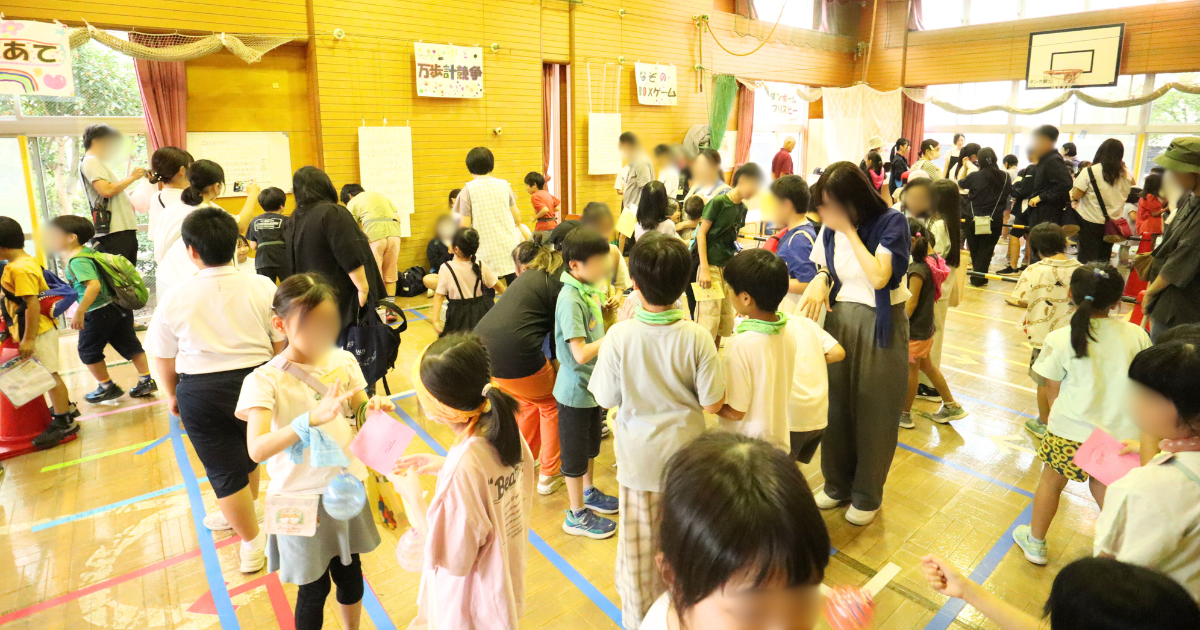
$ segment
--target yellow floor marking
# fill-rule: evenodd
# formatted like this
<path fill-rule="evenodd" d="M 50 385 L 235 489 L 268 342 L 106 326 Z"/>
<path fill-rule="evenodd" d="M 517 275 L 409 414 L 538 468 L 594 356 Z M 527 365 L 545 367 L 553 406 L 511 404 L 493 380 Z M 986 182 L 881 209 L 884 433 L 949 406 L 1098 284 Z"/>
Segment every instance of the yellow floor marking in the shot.
<path fill-rule="evenodd" d="M 1034 388 L 1018 385 L 1005 380 L 992 377 L 945 365 L 942 365 L 940 369 L 944 371 L 949 371 L 961 373 L 978 378 L 989 381 L 1023 391 L 1036 394 L 1037 390 Z"/>
<path fill-rule="evenodd" d="M 974 317 L 996 321 L 1002 322 L 1014 325 L 1019 325 L 1018 321 L 994 317 L 975 313 L 954 308 L 951 308 L 948 312 L 966 315 Z"/>
<path fill-rule="evenodd" d="M 1004 361 L 1022 367 L 1028 367 L 1028 362 L 1017 361 L 1008 359 L 1000 356 L 947 343 L 942 343 L 946 347 L 953 348 L 960 351 Z"/>

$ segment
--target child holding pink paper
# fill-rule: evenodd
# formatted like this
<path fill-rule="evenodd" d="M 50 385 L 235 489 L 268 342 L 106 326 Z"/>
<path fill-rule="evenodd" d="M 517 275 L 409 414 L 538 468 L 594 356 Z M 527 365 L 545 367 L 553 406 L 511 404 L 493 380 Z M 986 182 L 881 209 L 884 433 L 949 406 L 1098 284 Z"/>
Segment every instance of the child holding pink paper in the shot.
<path fill-rule="evenodd" d="M 492 384 L 490 359 L 481 339 L 473 334 L 450 334 L 431 344 L 416 365 L 413 381 L 419 403 L 426 417 L 451 427 L 457 437 L 445 458 L 426 453 L 399 458 L 390 477 L 405 501 L 414 529 L 402 536 L 397 548 L 398 561 L 406 568 L 423 555 L 419 610 L 408 630 L 439 629 L 506 630 L 515 629 L 524 610 L 526 556 L 535 478 L 533 459 L 516 423 L 517 401 Z M 438 475 L 435 492 L 426 512 L 422 491 L 413 473 Z"/>
<path fill-rule="evenodd" d="M 1130 364 L 1138 352 L 1150 346 L 1149 336 L 1139 326 L 1109 317 L 1112 309 L 1120 302 L 1125 283 L 1118 270 L 1109 265 L 1089 264 L 1076 269 L 1071 276 L 1069 295 L 1076 308 L 1069 327 L 1052 331 L 1045 338 L 1042 351 L 1034 365 L 1034 371 L 1046 378 L 1050 409 L 1047 432 L 1041 441 L 1037 454 L 1044 464 L 1034 498 L 1031 524 L 1019 526 L 1013 532 L 1014 540 L 1029 561 L 1040 566 L 1047 563 L 1047 532 L 1058 508 L 1060 496 L 1069 480 L 1088 482 L 1094 499 L 1103 509 L 1106 486 L 1077 466 L 1073 460 L 1077 450 L 1098 426 L 1118 440 L 1138 438 L 1139 432 L 1128 411 L 1128 399 L 1131 383 L 1128 374 Z"/>
<path fill-rule="evenodd" d="M 1200 599 L 1200 507 L 1200 353 L 1194 343 L 1175 341 L 1153 346 L 1139 353 L 1130 365 L 1129 376 L 1133 383 L 1130 399 L 1134 419 L 1143 435 L 1166 436 L 1158 444 L 1162 452 L 1143 467 L 1135 469 L 1109 487 L 1104 507 L 1095 525 L 1094 553 L 1160 571 L 1175 579 L 1195 598 Z"/>

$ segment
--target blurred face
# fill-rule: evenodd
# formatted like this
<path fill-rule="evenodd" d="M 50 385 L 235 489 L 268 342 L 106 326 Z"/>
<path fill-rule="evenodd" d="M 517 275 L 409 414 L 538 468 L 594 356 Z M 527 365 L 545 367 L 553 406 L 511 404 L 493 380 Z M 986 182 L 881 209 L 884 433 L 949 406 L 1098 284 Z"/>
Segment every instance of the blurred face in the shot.
<path fill-rule="evenodd" d="M 1053 144 L 1047 137 L 1035 133 L 1030 136 L 1032 151 L 1038 156 L 1042 156 L 1054 150 Z"/>
<path fill-rule="evenodd" d="M 853 225 L 853 210 L 832 197 L 828 192 L 823 191 L 822 196 L 822 200 L 817 210 L 821 220 L 822 224 L 832 230 L 836 230 L 847 229 Z"/>
<path fill-rule="evenodd" d="M 706 155 L 699 155 L 693 162 L 692 172 L 698 184 L 703 185 L 710 185 L 716 182 L 718 176 L 716 166 Z"/>
<path fill-rule="evenodd" d="M 112 159 L 118 157 L 125 137 L 119 134 L 93 140 L 91 146 L 91 150 L 103 159 Z"/>
<path fill-rule="evenodd" d="M 905 208 L 909 210 L 910 214 L 917 217 L 924 217 L 928 215 L 931 205 L 931 200 L 928 187 L 924 186 L 918 186 L 904 192 L 903 201 Z"/>
<path fill-rule="evenodd" d="M 684 615 L 683 621 L 688 630 L 810 630 L 816 627 L 821 614 L 822 599 L 817 586 L 804 586 L 789 588 L 764 584 L 754 589 L 752 581 L 738 584 L 731 582 L 698 603 Z"/>
<path fill-rule="evenodd" d="M 436 234 L 437 238 L 442 241 L 447 242 L 452 240 L 456 231 L 456 226 L 453 220 L 447 218 L 437 223 Z"/>
<path fill-rule="evenodd" d="M 610 276 L 611 272 L 611 257 L 606 253 L 592 256 L 584 261 L 571 261 L 570 264 L 571 273 L 578 279 L 585 283 L 592 284 L 598 283 Z"/>
<path fill-rule="evenodd" d="M 926 159 L 932 160 L 936 159 L 940 157 L 940 145 L 937 145 L 927 150 L 926 155 Z"/>
<path fill-rule="evenodd" d="M 1180 190 L 1195 191 L 1200 187 L 1200 173 L 1196 173 L 1181 171 L 1168 170 L 1165 175 L 1164 181 L 1169 181 L 1170 185 L 1163 187 L 1166 189 L 1172 189 L 1177 186 Z"/>
<path fill-rule="evenodd" d="M 969 156 L 967 159 L 973 164 L 978 165 L 978 161 L 979 161 L 978 155 L 972 155 L 974 156 Z"/>
<path fill-rule="evenodd" d="M 1143 434 L 1153 436 L 1158 439 L 1169 439 L 1194 437 L 1185 425 L 1181 425 L 1177 409 L 1171 401 L 1157 392 L 1134 382 L 1131 389 L 1130 408 L 1135 422 Z"/>
<path fill-rule="evenodd" d="M 289 346 L 294 346 L 309 362 L 316 363 L 335 347 L 336 340 L 341 328 L 341 317 L 336 303 L 327 299 L 305 315 L 295 313 L 286 319 L 272 315 L 272 327 L 286 335 Z"/>
<path fill-rule="evenodd" d="M 632 158 L 634 151 L 634 147 L 630 144 L 621 143 L 619 146 L 619 151 L 623 159 L 627 162 Z"/>
<path fill-rule="evenodd" d="M 750 199 L 757 195 L 761 184 L 760 179 L 753 177 L 741 177 L 736 187 L 739 193 L 743 199 Z"/>
<path fill-rule="evenodd" d="M 607 218 L 597 219 L 592 227 L 596 232 L 607 238 L 611 239 L 615 226 L 613 219 L 610 217 Z"/>
<path fill-rule="evenodd" d="M 74 235 L 69 235 L 65 232 L 50 224 L 42 233 L 42 243 L 46 250 L 52 253 L 57 254 L 67 251 L 73 244 L 75 239 Z"/>

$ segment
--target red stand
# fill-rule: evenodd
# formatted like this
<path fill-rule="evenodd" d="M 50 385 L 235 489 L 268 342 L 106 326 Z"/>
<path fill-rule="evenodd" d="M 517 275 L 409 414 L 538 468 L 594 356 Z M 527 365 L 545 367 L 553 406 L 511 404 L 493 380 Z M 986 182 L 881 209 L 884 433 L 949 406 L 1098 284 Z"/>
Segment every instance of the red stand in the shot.
<path fill-rule="evenodd" d="M 32 443 L 33 438 L 41 434 L 50 424 L 51 414 L 43 396 L 39 396 L 22 407 L 14 407 L 8 398 L 0 394 L 0 460 L 8 459 L 32 452 L 36 450 Z M 0 364 L 18 355 L 18 350 L 8 342 L 0 351 Z M 76 439 L 77 433 L 65 439 L 63 443 Z"/>

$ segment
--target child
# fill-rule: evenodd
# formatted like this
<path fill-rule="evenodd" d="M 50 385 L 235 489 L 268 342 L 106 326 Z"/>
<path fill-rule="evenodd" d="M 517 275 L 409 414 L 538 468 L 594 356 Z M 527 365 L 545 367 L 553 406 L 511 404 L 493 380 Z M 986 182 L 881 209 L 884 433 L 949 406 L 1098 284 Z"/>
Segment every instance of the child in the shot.
<path fill-rule="evenodd" d="M 557 356 L 560 362 L 554 389 L 558 412 L 562 474 L 565 478 L 571 505 L 562 526 L 565 533 L 599 539 L 611 537 L 615 532 L 615 522 L 594 513 L 613 514 L 618 513 L 618 499 L 602 492 L 593 485 L 593 460 L 600 452 L 602 412 L 588 387 L 604 332 L 602 305 L 605 295 L 600 286 L 611 274 L 610 243 L 592 229 L 578 228 L 566 235 L 562 244 L 562 257 L 567 266 L 560 276 L 563 286 L 557 298 L 554 337 Z"/>
<path fill-rule="evenodd" d="M 1163 216 L 1167 211 L 1167 205 L 1162 194 L 1162 176 L 1152 172 L 1146 177 L 1141 196 L 1137 203 L 1137 227 L 1138 235 L 1149 233 L 1153 235 L 1161 235 L 1163 231 Z"/>
<path fill-rule="evenodd" d="M 1028 375 L 1036 383 L 1039 418 L 1025 421 L 1025 429 L 1040 440 L 1044 436 L 1050 408 L 1046 379 L 1033 369 L 1041 352 L 1046 336 L 1051 332 L 1069 324 L 1072 306 L 1068 288 L 1073 274 L 1081 265 L 1077 260 L 1069 259 L 1065 253 L 1067 242 L 1061 226 L 1051 223 L 1042 223 L 1030 230 L 1027 238 L 1029 247 L 1035 249 L 1041 259 L 1022 272 L 1015 289 L 1006 302 L 1026 309 L 1021 326 L 1032 346 Z"/>
<path fill-rule="evenodd" d="M 502 293 L 504 288 L 487 264 L 476 260 L 476 253 L 479 248 L 480 240 L 478 232 L 472 228 L 460 228 L 456 233 L 452 242 L 454 259 L 444 264 L 439 271 L 439 280 L 431 310 L 431 322 L 435 330 L 441 335 L 457 332 L 469 332 L 492 307 L 495 293 Z M 449 300 L 444 324 L 441 317 L 442 303 Z"/>
<path fill-rule="evenodd" d="M 669 199 L 664 185 L 660 182 L 652 181 L 644 186 L 640 196 L 636 211 L 637 223 L 635 227 L 633 238 L 635 242 L 648 232 L 655 231 L 670 236 L 676 236 L 675 223 L 669 219 Z"/>
<path fill-rule="evenodd" d="M 524 182 L 531 197 L 531 202 L 535 215 L 534 232 L 551 231 L 559 224 L 558 211 L 560 201 L 545 189 L 546 179 L 541 173 L 531 172 L 524 177 Z"/>
<path fill-rule="evenodd" d="M 699 224 L 702 217 L 705 205 L 704 199 L 698 195 L 694 195 L 686 200 L 683 205 L 683 209 L 686 216 L 685 220 L 680 221 L 675 224 L 676 234 L 687 243 L 690 249 L 694 241 L 696 228 Z"/>
<path fill-rule="evenodd" d="M 285 280 L 275 292 L 271 307 L 270 325 L 277 334 L 286 336 L 287 346 L 278 356 L 246 375 L 236 406 L 237 417 L 246 423 L 245 444 L 254 462 L 266 462 L 270 478 L 267 495 L 321 495 L 334 477 L 346 471 L 361 480 L 368 474 L 364 465 L 350 451 L 354 423 L 361 424 L 369 414 L 395 410 L 389 399 L 379 396 L 367 400 L 365 379 L 353 354 L 334 346 L 340 330 L 340 315 L 332 287 L 311 274 L 296 274 Z M 336 586 L 342 628 L 358 629 L 364 587 L 360 555 L 374 550 L 381 543 L 368 502 L 357 515 L 343 522 L 327 514 L 322 498 L 312 510 L 317 518 L 316 532 L 310 537 L 270 534 L 268 571 L 278 571 L 282 582 L 298 585 L 295 608 L 297 630 L 317 630 L 323 626 L 323 611 L 332 581 Z"/>
<path fill-rule="evenodd" d="M 118 398 L 126 392 L 110 378 L 104 358 L 105 348 L 110 345 L 126 360 L 132 361 L 139 375 L 138 382 L 128 391 L 131 397 L 148 397 L 158 390 L 158 385 L 151 376 L 146 356 L 134 328 L 133 313 L 111 302 L 111 296 L 100 275 L 101 271 L 93 259 L 96 250 L 82 245 L 92 239 L 95 234 L 91 221 L 77 215 L 62 215 L 52 220 L 46 236 L 46 247 L 52 253 L 59 256 L 64 266 L 66 280 L 73 284 L 79 296 L 76 311 L 70 322 L 71 328 L 80 332 L 78 338 L 78 352 L 81 361 L 98 383 L 97 389 L 83 396 L 87 402 L 94 404 Z"/>
<path fill-rule="evenodd" d="M 606 204 L 599 202 L 590 202 L 585 207 L 582 217 L 582 224 L 592 229 L 601 235 L 610 239 L 610 254 L 612 261 L 612 273 L 606 290 L 604 306 L 604 321 L 606 330 L 619 319 L 618 309 L 622 306 L 624 294 L 630 290 L 630 277 L 628 265 L 617 244 L 612 240 L 615 233 L 615 225 L 612 213 Z"/>
<path fill-rule="evenodd" d="M 452 251 L 454 237 L 457 231 L 457 223 L 451 214 L 443 214 L 436 219 L 434 235 L 427 244 L 426 253 L 430 272 L 423 277 L 423 283 L 427 289 L 427 297 L 432 297 L 437 288 L 439 281 L 439 271 L 444 263 L 451 261 L 454 257 Z"/>
<path fill-rule="evenodd" d="M 634 318 L 637 312 L 645 310 L 645 303 L 641 289 L 633 288 L 629 294 L 624 297 L 616 318 L 617 322 L 624 321 Z M 682 320 L 693 321 L 687 309 L 684 297 L 681 295 L 669 308 L 682 312 Z M 671 239 L 672 238 L 655 232 L 647 234 L 643 240 Z M 606 324 L 606 331 L 610 328 Z"/>
<path fill-rule="evenodd" d="M 256 573 L 265 563 L 266 538 L 257 523 L 255 502 L 259 493 L 259 469 L 247 450 L 245 419 L 236 415 L 237 400 L 245 380 L 256 367 L 268 362 L 283 347 L 284 333 L 271 326 L 271 303 L 276 286 L 266 277 L 238 273 L 233 266 L 238 225 L 232 216 L 220 208 L 198 208 L 187 216 L 181 228 L 186 250 L 198 272 L 160 297 L 145 340 L 156 360 L 157 372 L 164 383 L 171 412 L 179 417 L 204 468 L 217 499 L 218 511 L 204 517 L 204 525 L 215 532 L 232 529 L 242 538 L 240 567 L 244 573 Z"/>
<path fill-rule="evenodd" d="M 1200 566 L 1196 551 L 1200 546 L 1200 518 L 1194 508 L 1200 501 L 1200 356 L 1194 343 L 1177 341 L 1157 344 L 1137 354 L 1129 368 L 1129 377 L 1134 383 L 1130 395 L 1132 414 L 1143 436 L 1164 436 L 1158 445 L 1164 452 L 1142 467 L 1135 469 L 1109 487 L 1102 512 L 1096 523 L 1094 550 L 1097 556 L 1106 556 L 1164 572 L 1185 587 L 1194 598 L 1200 597 Z"/>
<path fill-rule="evenodd" d="M 932 414 L 926 414 L 932 421 L 942 424 L 965 417 L 969 414 L 956 401 L 938 366 L 930 358 L 935 328 L 935 303 L 940 297 L 942 283 L 949 274 L 949 269 L 941 258 L 933 250 L 934 236 L 915 219 L 908 219 L 911 236 L 912 255 L 907 274 L 908 287 L 911 294 L 905 305 L 910 327 L 908 389 L 904 410 L 900 417 L 899 426 L 903 428 L 916 428 L 910 416 L 912 405 L 917 393 L 920 373 L 925 373 L 942 399 L 941 409 Z"/>
<path fill-rule="evenodd" d="M 1189 630 L 1200 627 L 1200 609 L 1184 589 L 1168 577 L 1151 570 L 1107 558 L 1083 558 L 1069 564 L 1054 578 L 1050 595 L 1044 606 L 1042 616 L 1049 619 L 1048 630 Z M 1003 630 L 1040 630 L 1047 627 L 1044 622 L 1007 602 L 959 573 L 950 563 L 935 555 L 922 557 L 921 569 L 933 590 L 940 594 L 964 600 Z"/>
<path fill-rule="evenodd" d="M 715 413 L 721 409 L 725 393 L 719 357 L 710 335 L 698 325 L 686 320 L 678 302 L 689 280 L 691 259 L 685 245 L 678 239 L 651 232 L 637 242 L 629 258 L 633 280 L 643 306 L 629 319 L 608 330 L 588 387 L 601 407 L 617 409 L 615 424 L 620 437 L 615 444 L 621 510 L 617 548 L 616 589 L 621 598 L 624 628 L 634 630 L 665 587 L 654 568 L 654 553 L 658 546 L 655 524 L 662 499 L 661 475 L 668 458 L 705 431 L 704 412 Z"/>
<path fill-rule="evenodd" d="M 775 201 L 776 212 L 773 223 L 782 228 L 774 252 L 787 264 L 789 279 L 788 292 L 784 299 L 784 312 L 793 312 L 808 284 L 816 275 L 817 267 L 810 259 L 817 232 L 813 225 L 806 215 L 810 199 L 809 189 L 803 178 L 795 175 L 785 175 L 771 183 L 770 189 Z"/>
<path fill-rule="evenodd" d="M 340 201 L 354 217 L 368 240 L 370 249 L 384 283 L 385 299 L 394 303 L 396 295 L 396 287 L 399 277 L 398 260 L 403 232 L 399 212 L 388 196 L 376 191 L 366 191 L 359 183 L 347 183 L 340 190 Z"/>
<path fill-rule="evenodd" d="M 79 431 L 79 424 L 74 420 L 79 414 L 70 400 L 68 389 L 59 374 L 59 335 L 55 320 L 47 313 L 42 312 L 39 295 L 50 289 L 38 260 L 26 253 L 24 230 L 17 221 L 9 217 L 0 217 L 0 260 L 6 261 L 0 282 L 4 295 L 4 320 L 11 339 L 17 342 L 21 359 L 35 359 L 52 374 L 55 383 L 49 394 L 52 410 L 51 424 L 32 441 L 37 449 L 51 448 Z"/>
<path fill-rule="evenodd" d="M 663 487 L 658 568 L 668 589 L 646 614 L 639 630 L 665 630 L 675 628 L 725 630 L 759 628 L 815 629 L 821 618 L 822 600 L 819 589 L 829 562 L 830 539 L 805 478 L 789 456 L 766 443 L 738 434 L 711 431 L 694 440 L 668 461 Z"/>
<path fill-rule="evenodd" d="M 699 256 L 698 283 L 703 289 L 721 285 L 723 281 L 723 268 L 736 253 L 738 233 L 744 225 L 747 212 L 745 201 L 752 198 L 757 194 L 763 173 L 755 163 L 747 163 L 737 169 L 733 177 L 733 188 L 728 192 L 714 197 L 706 206 L 696 234 L 696 249 Z M 696 321 L 712 333 L 719 349 L 721 337 L 726 337 L 733 334 L 734 312 L 731 296 L 727 294 L 723 299 L 701 301 L 696 304 Z"/>
<path fill-rule="evenodd" d="M 289 267 L 283 234 L 283 228 L 286 218 L 282 213 L 286 200 L 286 194 L 278 187 L 269 187 L 260 192 L 257 199 L 264 212 L 252 219 L 246 232 L 246 237 L 255 253 L 254 268 L 258 273 L 277 283 L 289 275 Z"/>
<path fill-rule="evenodd" d="M 438 340 L 427 348 L 415 368 L 413 381 L 422 410 L 433 421 L 451 426 L 457 438 L 445 458 L 430 454 L 407 455 L 397 460 L 391 480 L 415 511 L 414 533 L 403 535 L 397 548 L 398 556 L 411 550 L 424 557 L 417 617 L 409 628 L 516 628 L 524 609 L 527 536 L 531 518 L 534 462 L 530 450 L 521 437 L 515 417 L 518 402 L 492 384 L 489 356 L 479 336 L 458 333 Z M 414 473 L 437 475 L 436 489 L 426 511 L 422 490 Z"/>
<path fill-rule="evenodd" d="M 239 272 L 258 275 L 254 265 L 249 259 L 249 254 L 252 248 L 247 238 L 239 234 L 237 238 L 236 257 L 236 262 L 235 266 Z"/>
<path fill-rule="evenodd" d="M 1058 507 L 1059 498 L 1068 480 L 1088 482 L 1093 496 L 1103 510 L 1106 487 L 1078 467 L 1072 459 L 1079 446 L 1099 427 L 1117 439 L 1136 439 L 1139 434 L 1128 412 L 1129 367 L 1135 355 L 1151 344 L 1147 333 L 1136 325 L 1109 317 L 1110 310 L 1120 303 L 1125 281 L 1117 270 L 1109 265 L 1089 264 L 1076 269 L 1072 274 L 1069 295 L 1076 308 L 1069 327 L 1056 330 L 1046 336 L 1042 351 L 1034 366 L 1035 371 L 1046 379 L 1050 409 L 1047 433 L 1042 439 L 1037 454 L 1044 464 L 1035 495 L 1031 525 L 1017 526 L 1012 536 L 1030 562 L 1041 565 L 1047 564 L 1047 532 Z"/>

